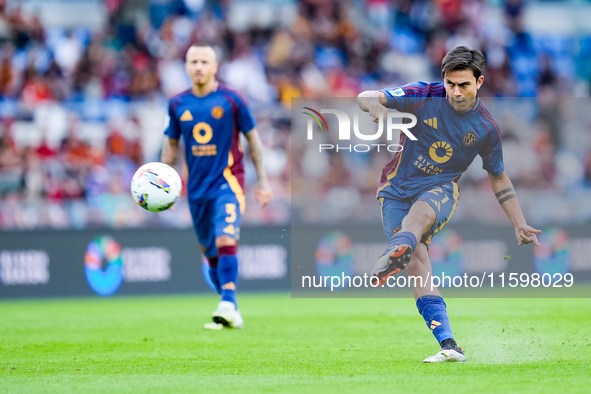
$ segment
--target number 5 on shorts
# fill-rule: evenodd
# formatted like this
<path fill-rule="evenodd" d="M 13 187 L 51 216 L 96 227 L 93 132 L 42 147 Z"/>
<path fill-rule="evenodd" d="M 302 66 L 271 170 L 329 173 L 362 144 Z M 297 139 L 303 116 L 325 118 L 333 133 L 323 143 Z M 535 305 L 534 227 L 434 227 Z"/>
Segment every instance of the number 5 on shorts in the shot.
<path fill-rule="evenodd" d="M 230 224 L 224 228 L 222 231 L 231 235 L 235 235 L 235 228 L 233 224 L 236 220 L 237 216 L 236 211 L 236 205 L 234 204 L 226 204 L 225 206 L 226 210 L 226 214 L 228 215 L 225 219 L 225 221 Z"/>

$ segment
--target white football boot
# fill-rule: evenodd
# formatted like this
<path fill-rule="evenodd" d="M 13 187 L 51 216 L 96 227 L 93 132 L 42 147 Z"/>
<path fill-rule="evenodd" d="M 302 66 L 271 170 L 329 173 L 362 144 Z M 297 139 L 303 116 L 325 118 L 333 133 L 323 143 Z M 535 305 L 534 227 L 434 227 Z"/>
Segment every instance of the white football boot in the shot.
<path fill-rule="evenodd" d="M 454 362 L 466 362 L 466 357 L 460 348 L 456 349 L 449 349 L 443 348 L 436 354 L 427 358 L 422 362 L 427 363 Z"/>
<path fill-rule="evenodd" d="M 409 245 L 404 244 L 396 246 L 378 259 L 371 273 L 371 277 L 376 276 L 378 279 L 378 286 L 384 285 L 390 276 L 395 275 L 407 267 L 412 257 L 413 251 Z"/>
<path fill-rule="evenodd" d="M 221 324 L 216 323 L 214 322 L 204 323 L 204 329 L 211 330 L 223 330 L 224 326 Z"/>
<path fill-rule="evenodd" d="M 220 301 L 216 310 L 212 313 L 213 321 L 217 324 L 227 328 L 236 328 L 240 329 L 244 328 L 244 322 L 242 317 L 240 313 L 236 308 L 234 303 L 227 301 Z M 214 328 L 205 327 L 209 329 L 213 329 Z M 219 327 L 214 329 L 220 329 Z"/>

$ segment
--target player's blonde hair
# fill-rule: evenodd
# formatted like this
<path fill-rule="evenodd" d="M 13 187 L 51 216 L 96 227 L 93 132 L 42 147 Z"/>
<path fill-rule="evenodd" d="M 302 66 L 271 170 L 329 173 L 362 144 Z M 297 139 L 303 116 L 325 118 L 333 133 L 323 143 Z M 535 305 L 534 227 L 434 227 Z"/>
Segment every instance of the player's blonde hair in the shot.
<path fill-rule="evenodd" d="M 209 43 L 203 42 L 195 42 L 190 45 L 186 53 L 188 53 L 190 49 L 194 47 L 197 48 L 210 48 L 214 51 L 215 57 L 215 61 L 218 62 L 220 58 L 219 50 L 213 45 Z"/>

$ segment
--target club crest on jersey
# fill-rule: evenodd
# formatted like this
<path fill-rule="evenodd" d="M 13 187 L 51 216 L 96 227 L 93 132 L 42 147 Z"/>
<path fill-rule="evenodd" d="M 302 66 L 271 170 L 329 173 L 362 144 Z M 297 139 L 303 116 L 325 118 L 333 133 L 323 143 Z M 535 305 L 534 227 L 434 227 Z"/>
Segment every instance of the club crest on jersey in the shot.
<path fill-rule="evenodd" d="M 223 116 L 224 112 L 223 108 L 219 106 L 215 106 L 211 111 L 212 118 L 219 119 Z"/>
<path fill-rule="evenodd" d="M 473 132 L 468 132 L 464 135 L 463 140 L 463 142 L 465 146 L 469 147 L 475 144 L 477 140 L 476 134 Z"/>
<path fill-rule="evenodd" d="M 444 141 L 438 141 L 433 143 L 429 149 L 429 155 L 432 160 L 440 164 L 447 162 L 451 158 L 453 154 L 453 150 L 450 144 Z"/>

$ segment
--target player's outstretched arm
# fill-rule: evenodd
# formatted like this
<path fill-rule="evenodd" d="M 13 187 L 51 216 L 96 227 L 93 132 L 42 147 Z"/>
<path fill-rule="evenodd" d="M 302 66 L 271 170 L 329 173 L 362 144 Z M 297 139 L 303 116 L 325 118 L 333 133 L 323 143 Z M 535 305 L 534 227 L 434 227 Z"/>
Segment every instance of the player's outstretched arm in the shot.
<path fill-rule="evenodd" d="M 387 100 L 386 96 L 383 92 L 377 91 L 364 91 L 358 95 L 357 101 L 360 108 L 362 110 L 369 113 L 374 119 L 374 122 L 379 122 L 379 117 L 381 113 L 382 116 L 382 120 L 385 120 L 387 115 L 388 109 L 384 106 L 387 104 Z"/>
<path fill-rule="evenodd" d="M 256 171 L 257 179 L 257 184 L 255 190 L 255 200 L 263 208 L 269 203 L 272 197 L 272 193 L 263 164 L 263 146 L 257 131 L 256 127 L 245 134 L 248 142 L 250 155 Z"/>
<path fill-rule="evenodd" d="M 368 112 L 371 105 L 380 104 L 384 107 L 387 103 L 386 95 L 380 91 L 364 91 L 358 95 L 357 101 L 359 106 L 363 111 Z"/>
<path fill-rule="evenodd" d="M 165 136 L 161 157 L 160 161 L 163 163 L 173 167 L 176 163 L 178 155 L 179 145 L 179 139 L 173 139 L 167 136 Z"/>
<path fill-rule="evenodd" d="M 489 179 L 494 193 L 499 203 L 503 209 L 514 227 L 518 245 L 533 243 L 538 246 L 540 245 L 535 234 L 540 234 L 542 231 L 529 226 L 526 222 L 521 209 L 514 189 L 512 183 L 504 171 L 503 173 L 496 176 L 489 173 Z"/>

